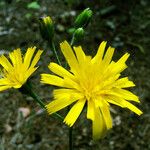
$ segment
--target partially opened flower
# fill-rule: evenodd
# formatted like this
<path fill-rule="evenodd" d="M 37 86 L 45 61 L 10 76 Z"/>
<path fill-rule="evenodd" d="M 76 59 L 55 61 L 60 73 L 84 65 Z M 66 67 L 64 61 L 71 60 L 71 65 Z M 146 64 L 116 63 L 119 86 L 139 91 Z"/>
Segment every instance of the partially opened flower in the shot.
<path fill-rule="evenodd" d="M 123 108 L 127 108 L 139 115 L 143 113 L 136 107 L 130 103 L 131 101 L 140 102 L 137 96 L 124 88 L 126 88 L 135 86 L 135 84 L 126 77 L 120 78 L 120 74 L 127 66 L 125 63 L 129 55 L 128 53 L 124 54 L 117 62 L 112 61 L 112 57 L 114 52 L 114 48 L 110 47 L 107 50 L 104 56 L 105 47 L 107 42 L 102 42 L 99 47 L 97 54 L 93 58 L 90 56 L 86 56 L 81 47 L 74 47 L 73 51 L 71 47 L 65 40 L 61 45 L 61 50 L 67 61 L 71 71 L 68 71 L 61 66 L 55 63 L 50 63 L 48 67 L 56 75 L 46 74 L 42 74 L 42 82 L 44 83 L 61 87 L 60 89 L 55 89 L 53 93 L 54 95 L 54 101 L 53 101 L 46 105 L 47 110 L 49 114 L 56 112 L 65 107 L 75 102 L 75 103 L 63 121 L 70 126 L 74 124 L 83 109 L 84 105 L 87 104 L 87 118 L 92 120 L 93 138 L 96 139 L 102 138 L 106 133 L 106 131 L 112 128 L 112 121 L 109 108 L 110 108 L 109 102 L 110 103 L 117 105 Z"/>
<path fill-rule="evenodd" d="M 27 80 L 31 75 L 38 67 L 35 67 L 35 66 L 39 60 L 42 53 L 42 51 L 40 50 L 33 56 L 35 52 L 36 48 L 37 47 L 30 47 L 32 48 L 28 48 L 26 53 L 23 57 L 20 49 L 13 50 L 15 51 L 9 53 L 9 57 L 8 59 L 3 55 L 0 56 L 0 64 L 3 68 L 1 73 L 0 84 L 0 91 L 2 91 L 13 87 L 14 88 L 20 88 Z"/>

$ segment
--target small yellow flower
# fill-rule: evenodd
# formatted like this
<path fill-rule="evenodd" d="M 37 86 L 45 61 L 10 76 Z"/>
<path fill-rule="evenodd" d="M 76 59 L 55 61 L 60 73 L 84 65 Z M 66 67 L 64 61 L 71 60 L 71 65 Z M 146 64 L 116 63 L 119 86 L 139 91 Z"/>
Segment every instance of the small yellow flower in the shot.
<path fill-rule="evenodd" d="M 122 71 L 128 67 L 125 63 L 129 55 L 128 53 L 124 54 L 117 62 L 111 61 L 114 52 L 114 48 L 110 47 L 107 50 L 104 56 L 105 47 L 107 42 L 102 42 L 99 47 L 97 54 L 93 58 L 90 56 L 86 56 L 81 47 L 74 47 L 74 52 L 70 46 L 65 40 L 60 46 L 61 50 L 67 61 L 70 67 L 70 71 L 68 71 L 62 67 L 55 63 L 50 63 L 48 67 L 56 75 L 46 74 L 42 74 L 42 83 L 44 83 L 61 87 L 61 89 L 57 89 L 53 92 L 55 100 L 46 105 L 47 110 L 49 114 L 51 114 L 75 102 L 76 102 L 71 109 L 63 121 L 70 126 L 74 124 L 83 109 L 84 105 L 87 104 L 87 118 L 92 120 L 93 139 L 98 139 L 104 137 L 106 131 L 112 128 L 112 121 L 109 108 L 110 108 L 109 102 L 110 103 L 117 105 L 123 108 L 127 108 L 139 115 L 143 114 L 139 109 L 130 103 L 130 101 L 140 102 L 137 96 L 124 88 L 136 86 L 132 81 L 129 81 L 128 77 L 119 78 Z"/>
<path fill-rule="evenodd" d="M 41 49 L 40 51 L 39 49 L 37 53 L 36 53 L 34 57 L 33 56 L 36 49 L 36 47 L 32 47 L 34 48 L 28 48 L 26 53 L 25 56 L 22 56 L 21 51 L 19 48 L 15 50 L 14 51 L 9 53 L 9 59 L 8 59 L 3 55 L 0 56 L 0 64 L 3 68 L 2 73 L 1 71 L 0 86 L 0 91 L 2 91 L 13 87 L 14 88 L 20 88 L 27 80 L 31 75 L 38 67 L 35 67 L 35 66 L 39 60 L 42 53 Z"/>

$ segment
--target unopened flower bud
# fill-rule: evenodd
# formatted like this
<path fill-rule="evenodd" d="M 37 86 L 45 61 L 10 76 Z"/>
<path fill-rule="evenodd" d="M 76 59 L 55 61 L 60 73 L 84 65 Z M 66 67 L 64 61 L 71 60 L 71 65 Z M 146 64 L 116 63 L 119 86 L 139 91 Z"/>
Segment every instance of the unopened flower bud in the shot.
<path fill-rule="evenodd" d="M 40 31 L 43 39 L 50 41 L 53 39 L 54 33 L 54 27 L 52 19 L 48 16 L 47 17 L 43 17 L 39 19 Z"/>
<path fill-rule="evenodd" d="M 88 8 L 87 8 L 81 12 L 77 17 L 75 21 L 75 25 L 77 28 L 80 27 L 86 27 L 88 24 L 92 16 L 92 10 L 91 10 Z"/>
<path fill-rule="evenodd" d="M 74 33 L 74 38 L 77 40 L 75 41 L 80 41 L 84 36 L 84 29 L 83 28 L 80 28 L 76 29 Z"/>

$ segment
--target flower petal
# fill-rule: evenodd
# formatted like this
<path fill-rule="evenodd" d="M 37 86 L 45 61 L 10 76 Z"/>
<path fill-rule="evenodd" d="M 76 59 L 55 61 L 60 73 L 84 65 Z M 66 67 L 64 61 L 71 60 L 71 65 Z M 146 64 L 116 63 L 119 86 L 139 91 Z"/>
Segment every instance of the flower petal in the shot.
<path fill-rule="evenodd" d="M 12 65 L 11 64 L 8 60 L 3 54 L 1 57 L 0 55 L 0 63 L 4 68 L 5 69 L 8 71 L 8 70 L 12 69 Z"/>
<path fill-rule="evenodd" d="M 142 113 L 142 111 L 140 110 L 135 106 L 124 99 L 120 97 L 114 96 L 108 96 L 108 99 L 111 99 L 109 100 L 111 101 L 108 100 L 108 103 L 109 102 L 117 105 L 122 107 L 123 108 L 127 108 L 134 112 L 135 113 L 139 115 L 143 114 Z"/>
<path fill-rule="evenodd" d="M 125 78 L 121 78 L 116 81 L 113 85 L 114 86 L 118 88 L 126 88 L 135 86 L 135 84 L 131 81 L 129 81 L 128 77 L 123 77 Z"/>
<path fill-rule="evenodd" d="M 92 63 L 98 62 L 101 62 L 103 57 L 104 52 L 106 45 L 107 42 L 105 41 L 103 41 L 100 45 L 98 49 L 97 54 L 96 54 L 94 58 L 93 56 Z"/>
<path fill-rule="evenodd" d="M 105 101 L 103 100 L 102 104 L 103 102 L 103 106 L 101 107 L 100 108 L 101 111 L 106 124 L 107 129 L 113 128 L 112 127 L 112 121 L 110 113 L 109 107 Z"/>
<path fill-rule="evenodd" d="M 53 92 L 54 99 L 57 99 L 55 100 L 60 99 L 61 99 L 63 95 L 69 95 L 70 97 L 70 99 L 75 99 L 73 98 L 80 99 L 81 99 L 85 96 L 83 94 L 76 91 L 72 89 L 55 89 Z"/>
<path fill-rule="evenodd" d="M 57 76 L 48 74 L 41 74 L 41 83 L 44 83 L 52 85 L 59 86 L 63 87 L 64 83 L 63 85 L 64 82 L 63 79 Z"/>
<path fill-rule="evenodd" d="M 26 54 L 25 52 L 24 63 L 25 67 L 24 65 L 26 71 L 27 68 L 28 69 L 31 62 L 31 60 L 36 49 L 36 47 L 31 48 L 33 47 L 29 48 L 28 47 Z"/>
<path fill-rule="evenodd" d="M 24 81 L 23 81 L 25 84 L 26 81 L 31 75 L 31 74 L 35 72 L 35 70 L 39 67 L 34 67 L 36 68 L 30 68 L 27 70 L 25 75 L 21 77 L 23 77 L 23 80 L 26 80 Z"/>
<path fill-rule="evenodd" d="M 71 95 L 67 93 L 63 93 L 60 95 L 59 93 L 59 96 L 55 94 L 55 100 L 46 105 L 46 108 L 49 114 L 51 114 L 60 110 L 71 104 L 76 101 L 80 99 L 78 98 L 83 98 L 79 96 L 81 95 Z"/>
<path fill-rule="evenodd" d="M 22 57 L 21 50 L 19 48 L 15 50 L 9 54 L 9 56 L 11 60 L 14 67 L 16 67 L 16 69 L 20 69 L 18 68 L 22 69 L 23 68 L 18 67 L 22 65 Z"/>
<path fill-rule="evenodd" d="M 95 118 L 93 122 L 92 120 L 92 129 L 93 139 L 96 140 L 97 140 L 104 137 L 106 133 L 107 129 L 106 128 L 105 122 L 102 114 L 100 110 L 98 109 L 100 108 L 95 108 Z"/>
<path fill-rule="evenodd" d="M 10 81 L 5 78 L 0 78 L 0 86 L 9 85 L 10 83 Z"/>
<path fill-rule="evenodd" d="M 92 120 L 93 122 L 95 118 L 95 112 L 94 108 L 95 110 L 95 105 L 93 101 L 94 100 L 88 100 L 87 109 L 87 118 Z"/>
<path fill-rule="evenodd" d="M 79 47 L 74 47 L 74 49 L 78 62 L 81 67 L 84 67 L 85 63 L 85 59 L 86 57 L 84 52 L 83 51 L 81 46 L 77 46 Z"/>
<path fill-rule="evenodd" d="M 143 112 L 135 106 L 127 101 L 122 102 L 124 103 L 124 106 L 127 106 L 125 107 L 129 109 L 138 115 L 144 114 L 143 113 Z"/>
<path fill-rule="evenodd" d="M 139 103 L 140 102 L 138 97 L 134 94 L 131 92 L 127 90 L 117 88 L 113 88 L 111 92 L 108 94 L 110 94 L 121 97 L 122 98 L 131 101 L 129 100 L 134 101 Z"/>
<path fill-rule="evenodd" d="M 109 47 L 108 50 L 107 50 L 103 60 L 103 63 L 106 67 L 111 61 L 112 57 L 114 53 L 114 51 L 115 49 L 111 47 Z"/>
<path fill-rule="evenodd" d="M 6 86 L 8 85 L 4 86 L 0 86 L 0 91 L 3 91 L 8 89 L 12 87 L 10 86 Z"/>
<path fill-rule="evenodd" d="M 55 63 L 50 63 L 48 67 L 52 72 L 59 76 L 63 77 L 67 77 L 73 79 L 74 78 L 73 74 L 72 74 L 64 68 L 61 66 Z"/>
<path fill-rule="evenodd" d="M 124 105 L 120 104 L 120 103 L 115 101 L 110 98 L 111 99 L 106 99 L 104 100 L 108 100 L 106 101 L 110 103 L 118 106 L 124 108 Z"/>
<path fill-rule="evenodd" d="M 68 63 L 70 67 L 73 72 L 78 69 L 78 63 L 74 53 L 71 47 L 68 43 L 69 42 L 65 41 L 60 44 L 61 50 L 66 59 L 66 60 Z"/>
<path fill-rule="evenodd" d="M 112 72 L 115 73 L 119 73 L 123 71 L 123 70 L 127 68 L 127 65 L 125 63 L 128 58 L 130 55 L 129 53 L 125 53 L 114 65 L 112 69 Z"/>
<path fill-rule="evenodd" d="M 64 78 L 64 82 L 63 87 L 69 88 L 73 88 L 79 91 L 81 90 L 81 89 L 80 85 L 76 82 L 72 80 L 69 78 Z"/>
<path fill-rule="evenodd" d="M 38 51 L 34 57 L 31 63 L 31 67 L 30 65 L 31 68 L 35 66 L 39 60 L 41 55 L 43 52 L 42 50 L 38 50 Z"/>
<path fill-rule="evenodd" d="M 64 120 L 64 122 L 70 126 L 71 127 L 75 122 L 79 116 L 85 104 L 86 100 L 84 99 L 80 99 L 82 100 L 78 100 L 78 102 L 76 102 L 67 115 Z"/>

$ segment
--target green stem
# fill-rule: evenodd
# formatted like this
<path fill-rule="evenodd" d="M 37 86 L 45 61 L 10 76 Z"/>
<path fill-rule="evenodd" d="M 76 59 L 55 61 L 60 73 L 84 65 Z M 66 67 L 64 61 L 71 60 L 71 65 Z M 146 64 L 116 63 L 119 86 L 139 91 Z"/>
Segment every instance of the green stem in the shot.
<path fill-rule="evenodd" d="M 68 140 L 69 144 L 69 150 L 73 150 L 73 126 L 69 127 L 69 142 Z M 70 109 L 70 106 L 67 107 L 68 113 Z"/>
<path fill-rule="evenodd" d="M 69 130 L 69 150 L 73 150 L 73 137 L 72 133 L 73 131 L 73 127 L 70 127 Z M 62 66 L 62 65 L 58 56 L 57 52 L 55 48 L 54 42 L 52 40 L 51 45 L 51 47 L 54 54 L 59 65 Z M 71 45 L 72 47 L 75 41 L 74 34 L 71 40 Z M 70 109 L 70 107 L 68 107 L 68 112 Z"/>
<path fill-rule="evenodd" d="M 70 127 L 69 130 L 69 150 L 73 150 L 73 127 Z M 75 35 L 75 31 L 72 36 L 70 44 L 72 48 L 73 46 L 79 39 L 78 40 L 76 36 Z M 68 113 L 70 109 L 70 108 L 68 105 Z M 67 68 L 67 64 L 66 62 L 66 66 Z M 83 31 L 84 31 L 84 30 L 83 29 Z"/>
<path fill-rule="evenodd" d="M 51 45 L 51 47 L 54 54 L 59 65 L 61 66 L 61 63 L 56 50 L 54 42 L 52 40 Z"/>
<path fill-rule="evenodd" d="M 25 84 L 25 88 L 30 96 L 43 108 L 45 109 L 45 104 L 41 101 L 43 100 L 39 100 L 41 99 L 36 95 L 35 91 L 34 93 L 33 91 L 29 85 L 27 84 Z"/>
<path fill-rule="evenodd" d="M 28 84 L 27 82 L 23 87 L 28 94 L 40 105 L 43 109 L 46 109 L 45 105 L 41 99 L 39 97 L 32 89 Z M 64 118 L 60 115 L 57 113 L 52 114 L 54 115 L 60 119 L 62 121 Z"/>
<path fill-rule="evenodd" d="M 73 150 L 73 126 L 71 127 L 69 127 L 69 150 Z M 70 44 L 72 47 L 74 45 L 75 41 L 74 34 L 73 34 Z M 69 113 L 70 108 L 68 105 L 68 111 Z M 66 64 L 66 66 L 67 66 L 67 65 Z"/>
<path fill-rule="evenodd" d="M 74 34 L 73 34 L 70 44 L 72 47 L 74 45 L 75 41 L 75 39 Z"/>
<path fill-rule="evenodd" d="M 73 150 L 73 132 L 72 134 L 73 130 L 73 127 L 70 127 L 69 130 L 69 150 Z"/>

